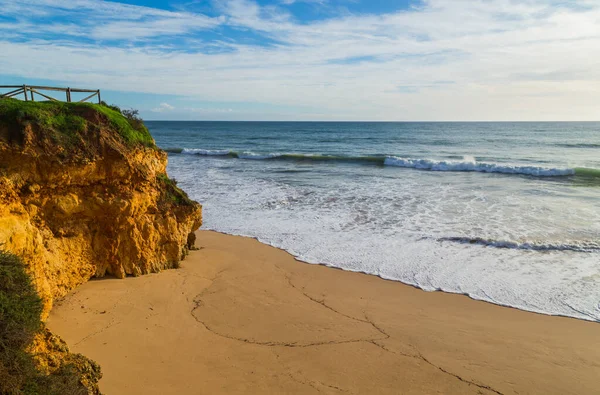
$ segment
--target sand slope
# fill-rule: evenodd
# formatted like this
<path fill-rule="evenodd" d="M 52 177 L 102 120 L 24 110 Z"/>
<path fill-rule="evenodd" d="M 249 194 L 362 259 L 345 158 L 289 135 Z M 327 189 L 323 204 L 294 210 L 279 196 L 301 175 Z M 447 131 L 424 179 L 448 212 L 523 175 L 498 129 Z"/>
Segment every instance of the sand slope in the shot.
<path fill-rule="evenodd" d="M 180 269 L 125 280 L 107 279 L 89 282 L 54 307 L 49 320 L 51 330 L 63 337 L 75 352 L 80 352 L 100 363 L 104 373 L 100 388 L 107 394 L 211 394 L 224 393 L 279 394 L 343 393 L 358 394 L 436 394 L 590 394 L 599 393 L 600 361 L 600 325 L 566 318 L 544 316 L 478 302 L 459 295 L 431 293 L 371 276 L 300 263 L 284 252 L 250 239 L 202 231 L 197 233 L 200 250 L 193 252 Z"/>

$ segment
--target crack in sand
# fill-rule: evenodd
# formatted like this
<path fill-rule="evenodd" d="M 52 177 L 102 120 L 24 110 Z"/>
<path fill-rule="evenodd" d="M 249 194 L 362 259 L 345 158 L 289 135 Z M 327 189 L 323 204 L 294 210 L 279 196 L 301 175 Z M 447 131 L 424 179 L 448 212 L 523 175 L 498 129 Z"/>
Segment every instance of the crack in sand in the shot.
<path fill-rule="evenodd" d="M 97 331 L 87 335 L 77 342 L 73 345 L 76 346 L 89 339 L 101 333 L 115 325 L 120 324 L 120 321 L 117 322 L 113 321 L 111 323 Z"/>
<path fill-rule="evenodd" d="M 384 345 L 379 343 L 376 342 L 378 341 L 372 341 L 368 342 L 370 343 L 384 350 L 384 351 L 392 353 L 398 355 L 404 356 L 410 358 L 418 358 L 418 356 L 417 355 L 409 354 L 402 352 L 398 351 L 394 351 L 388 348 Z"/>
<path fill-rule="evenodd" d="M 371 339 L 374 340 L 382 340 L 389 339 L 390 335 L 385 332 L 382 328 L 376 325 L 373 321 L 369 319 L 367 315 L 363 312 L 365 319 L 362 319 L 351 316 L 341 312 L 326 304 L 324 299 L 320 300 L 314 298 L 305 292 L 304 291 L 304 287 L 300 288 L 294 285 L 291 280 L 291 276 L 285 275 L 286 280 L 287 280 L 289 285 L 301 293 L 310 300 L 328 309 L 333 312 L 349 319 L 368 324 L 372 326 L 373 328 L 384 336 L 384 339 Z M 372 340 L 366 339 L 364 340 L 370 342 Z"/>
<path fill-rule="evenodd" d="M 363 339 L 363 340 L 376 346 L 388 352 L 412 358 L 420 359 L 443 372 L 456 378 L 461 381 L 495 393 L 500 395 L 504 395 L 504 394 L 486 385 L 476 383 L 472 381 L 465 379 L 458 375 L 448 371 L 439 366 L 435 365 L 422 355 L 421 352 L 411 345 L 410 346 L 415 349 L 418 355 L 414 355 L 393 351 L 381 344 L 377 343 L 377 340 L 386 340 L 392 337 L 370 319 L 368 317 L 364 311 L 365 319 L 362 319 L 350 316 L 339 311 L 326 304 L 324 299 L 320 300 L 309 295 L 304 291 L 304 287 L 300 288 L 294 285 L 291 280 L 291 277 L 286 274 L 285 276 L 290 286 L 302 293 L 307 298 L 336 313 L 348 318 L 361 322 L 370 324 L 379 332 L 386 337 L 383 339 L 369 339 L 371 340 Z"/>
<path fill-rule="evenodd" d="M 286 367 L 286 372 L 289 377 L 293 380 L 301 384 L 308 385 L 313 388 L 316 389 L 319 393 L 322 392 L 320 388 L 316 387 L 315 384 L 316 383 L 322 386 L 327 387 L 340 392 L 352 394 L 357 393 L 349 389 L 346 389 L 329 384 L 327 384 L 319 380 L 311 381 L 306 379 L 306 378 L 302 373 L 298 371 L 297 374 L 303 377 L 306 380 L 302 380 L 294 376 L 290 368 Z M 272 351 L 278 361 L 280 360 L 280 356 L 276 349 L 272 349 Z"/>
<path fill-rule="evenodd" d="M 375 340 L 384 340 L 390 337 L 378 328 L 378 327 L 369 321 L 351 317 L 339 312 L 323 303 L 320 303 L 316 300 L 305 294 L 306 297 L 324 307 L 350 319 L 365 323 L 369 323 L 377 330 L 385 336 L 384 338 L 361 338 L 345 340 L 336 340 L 312 342 L 307 343 L 295 342 L 271 342 L 259 341 L 251 339 L 224 334 L 209 326 L 206 322 L 202 320 L 194 314 L 196 310 L 202 306 L 202 297 L 205 296 L 216 280 L 226 269 L 223 269 L 214 276 L 210 285 L 194 298 L 194 305 L 190 313 L 194 319 L 212 333 L 222 337 L 250 344 L 273 347 L 287 347 L 296 348 L 353 343 Z M 298 289 L 290 283 L 291 287 Z"/>
<path fill-rule="evenodd" d="M 354 393 L 350 391 L 339 387 L 327 384 L 317 380 L 314 381 L 310 380 L 304 380 L 297 378 L 290 372 L 286 374 L 293 380 L 301 384 L 308 385 L 313 388 L 319 392 L 322 392 L 318 385 L 332 389 L 340 392 L 347 393 Z"/>
<path fill-rule="evenodd" d="M 361 338 L 357 339 L 343 340 L 335 341 L 337 340 L 304 343 L 296 342 L 277 342 L 259 341 L 247 338 L 233 336 L 221 333 L 211 327 L 194 314 L 194 311 L 198 308 L 202 306 L 202 302 L 199 298 L 203 295 L 200 293 L 194 301 L 194 306 L 190 312 L 192 316 L 196 321 L 204 326 L 207 330 L 216 335 L 225 338 L 238 341 L 249 344 L 272 347 L 279 347 L 300 348 L 317 346 L 328 345 L 332 345 L 353 343 L 367 341 L 372 339 L 363 339 Z M 379 338 L 374 340 L 380 340 Z"/>
<path fill-rule="evenodd" d="M 384 350 L 384 351 L 403 356 L 416 359 L 419 359 L 423 361 L 446 374 L 450 375 L 463 382 L 477 387 L 483 389 L 493 392 L 499 395 L 504 395 L 503 393 L 489 386 L 465 379 L 458 375 L 448 371 L 441 367 L 433 363 L 426 358 L 414 345 L 408 345 L 412 348 L 418 353 L 416 354 L 409 354 L 402 352 L 394 351 L 375 341 L 370 341 L 370 343 Z"/>
<path fill-rule="evenodd" d="M 448 371 L 439 366 L 435 365 L 426 358 L 419 352 L 419 358 L 425 362 L 445 373 L 449 375 L 453 376 L 459 380 L 470 385 L 473 385 L 478 387 L 495 393 L 499 395 L 504 395 L 503 393 L 487 385 L 481 384 L 465 379 L 458 375 L 454 373 Z"/>
<path fill-rule="evenodd" d="M 324 299 L 320 300 L 313 297 L 306 293 L 303 288 L 299 288 L 293 284 L 289 275 L 285 274 L 285 277 L 289 285 L 313 302 L 339 315 L 358 322 L 369 324 L 378 332 L 384 336 L 383 338 L 362 338 L 349 340 L 313 342 L 308 343 L 286 342 L 263 342 L 241 337 L 232 336 L 221 333 L 211 327 L 194 314 L 196 310 L 202 306 L 202 298 L 213 285 L 215 280 L 228 269 L 224 269 L 216 273 L 212 279 L 207 279 L 212 283 L 195 297 L 193 301 L 194 305 L 190 313 L 193 318 L 210 332 L 221 337 L 249 344 L 272 347 L 281 347 L 300 348 L 365 342 L 376 346 L 387 352 L 415 359 L 421 360 L 442 372 L 453 377 L 466 384 L 474 386 L 501 395 L 505 394 L 489 386 L 472 381 L 450 372 L 428 360 L 415 346 L 408 344 L 416 351 L 416 355 L 394 351 L 381 344 L 376 341 L 388 340 L 392 337 L 370 319 L 364 311 L 365 319 L 354 317 L 341 312 L 326 304 Z M 303 382 L 295 378 L 289 373 L 290 377 L 296 381 L 303 384 L 307 384 L 321 392 L 319 388 L 315 387 L 314 383 L 318 383 L 324 386 L 343 392 L 349 392 L 349 391 L 333 386 L 328 385 L 324 383 L 307 381 Z"/>

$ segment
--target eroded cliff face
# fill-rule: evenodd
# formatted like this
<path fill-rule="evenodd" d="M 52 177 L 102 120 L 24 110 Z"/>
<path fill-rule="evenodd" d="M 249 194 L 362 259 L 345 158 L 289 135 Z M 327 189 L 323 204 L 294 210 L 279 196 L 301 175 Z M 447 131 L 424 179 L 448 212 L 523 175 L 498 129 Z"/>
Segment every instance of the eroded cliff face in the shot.
<path fill-rule="evenodd" d="M 188 250 L 188 235 L 201 225 L 201 205 L 190 200 L 166 175 L 167 155 L 152 144 L 129 141 L 119 133 L 117 124 L 95 106 L 63 105 L 40 117 L 27 111 L 0 118 L 0 247 L 22 257 L 45 304 L 45 314 L 49 311 L 55 298 L 61 297 L 78 285 L 94 277 L 140 275 L 178 266 Z M 51 121 L 66 115 L 79 121 L 75 130 L 56 130 Z"/>
<path fill-rule="evenodd" d="M 3 98 L 0 102 L 0 248 L 21 257 L 44 304 L 42 319 L 46 318 L 55 300 L 91 278 L 110 275 L 122 278 L 128 275 L 137 276 L 178 266 L 195 240 L 193 233 L 201 224 L 201 206 L 187 197 L 166 174 L 167 155 L 155 146 L 153 140 L 140 120 L 124 118 L 119 111 L 103 106 L 69 103 L 27 103 Z M 26 350 L 34 356 L 38 370 L 47 375 L 66 374 L 78 381 L 83 393 L 100 394 L 97 383 L 102 375 L 99 366 L 82 355 L 70 353 L 66 344 L 43 327 Z"/>

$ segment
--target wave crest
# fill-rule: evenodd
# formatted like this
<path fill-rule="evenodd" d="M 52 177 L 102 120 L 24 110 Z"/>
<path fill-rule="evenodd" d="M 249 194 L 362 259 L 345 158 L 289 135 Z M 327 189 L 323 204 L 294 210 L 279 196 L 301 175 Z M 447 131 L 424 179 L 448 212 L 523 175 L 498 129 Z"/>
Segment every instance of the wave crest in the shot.
<path fill-rule="evenodd" d="M 477 162 L 474 157 L 465 156 L 463 160 L 442 160 L 415 158 L 408 158 L 380 155 L 352 156 L 320 154 L 285 153 L 259 153 L 248 151 L 238 152 L 226 149 L 175 148 L 168 148 L 164 151 L 175 154 L 225 157 L 248 160 L 277 160 L 327 162 L 331 161 L 342 162 L 351 162 L 369 165 L 391 166 L 421 170 L 447 172 L 475 172 L 526 175 L 538 177 L 546 177 L 577 176 L 583 179 L 590 179 L 594 180 L 600 178 L 600 169 L 586 168 L 558 168 L 481 162 Z"/>
<path fill-rule="evenodd" d="M 212 156 L 225 156 L 229 155 L 233 152 L 229 150 L 219 150 L 199 149 L 192 149 L 184 148 L 180 153 L 193 155 Z"/>
<path fill-rule="evenodd" d="M 438 241 L 446 241 L 464 244 L 470 244 L 488 247 L 522 250 L 541 251 L 566 251 L 592 253 L 600 253 L 600 243 L 592 241 L 587 241 L 559 243 L 520 242 L 497 240 L 493 240 L 477 237 L 445 237 L 443 238 L 439 238 Z"/>
<path fill-rule="evenodd" d="M 429 159 L 418 159 L 394 157 L 386 157 L 384 165 L 424 170 L 439 171 L 498 173 L 509 174 L 519 174 L 536 176 L 540 177 L 555 176 L 567 176 L 575 174 L 575 170 L 570 168 L 549 168 L 534 166 L 505 165 L 493 163 L 476 162 L 473 158 L 466 158 L 462 161 L 441 161 Z"/>
<path fill-rule="evenodd" d="M 277 158 L 283 155 L 277 153 L 273 153 L 263 154 L 246 151 L 248 152 L 244 152 L 237 154 L 236 154 L 238 158 L 243 159 L 260 160 Z"/>

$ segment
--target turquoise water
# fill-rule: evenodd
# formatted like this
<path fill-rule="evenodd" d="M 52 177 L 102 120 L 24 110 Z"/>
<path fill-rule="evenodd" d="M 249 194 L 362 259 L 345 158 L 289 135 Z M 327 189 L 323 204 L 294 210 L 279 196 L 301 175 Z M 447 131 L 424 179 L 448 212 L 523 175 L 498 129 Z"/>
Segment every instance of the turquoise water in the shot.
<path fill-rule="evenodd" d="M 561 315 L 600 321 L 600 123 L 330 123 L 258 122 L 147 122 L 159 146 L 169 151 L 169 172 L 192 197 L 204 204 L 204 228 L 248 236 L 287 250 L 304 261 L 364 272 L 418 286 L 423 289 L 462 293 L 481 300 L 547 314 Z"/>

